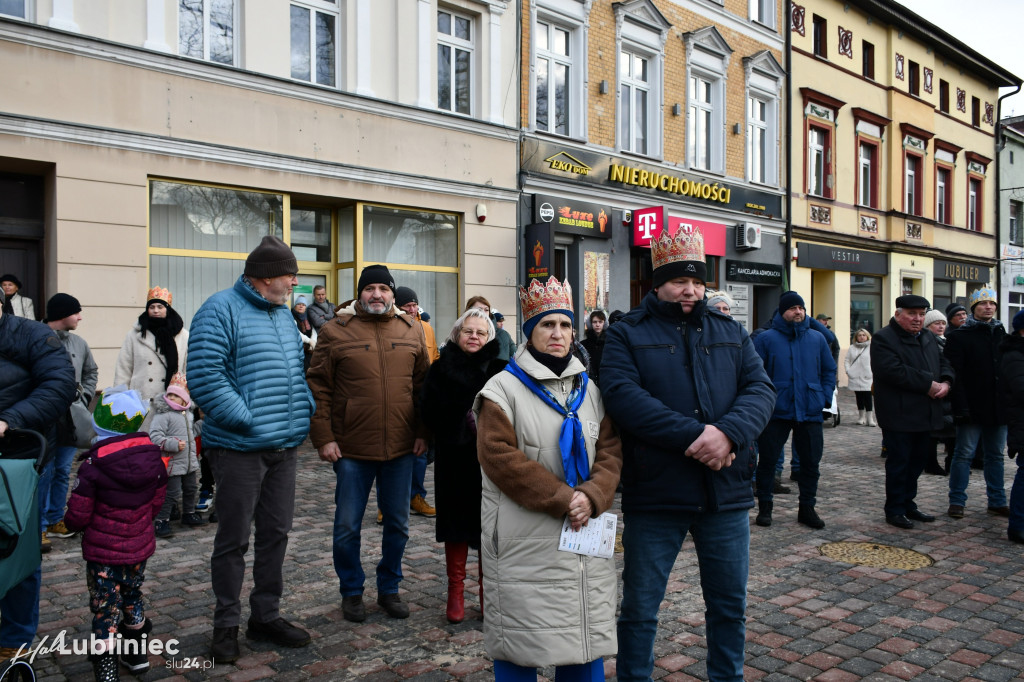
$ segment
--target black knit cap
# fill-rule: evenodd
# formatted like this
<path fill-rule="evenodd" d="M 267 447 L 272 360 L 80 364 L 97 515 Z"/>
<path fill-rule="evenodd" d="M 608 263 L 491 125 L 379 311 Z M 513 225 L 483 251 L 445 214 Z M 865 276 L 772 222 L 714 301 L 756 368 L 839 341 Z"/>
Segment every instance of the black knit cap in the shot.
<path fill-rule="evenodd" d="M 269 235 L 263 237 L 260 244 L 247 256 L 244 272 L 246 276 L 258 278 L 272 278 L 285 275 L 295 275 L 299 271 L 296 258 L 290 247 L 278 237 Z"/>
<path fill-rule="evenodd" d="M 417 293 L 409 287 L 398 287 L 395 291 L 395 306 L 402 307 L 409 303 L 419 303 Z"/>
<path fill-rule="evenodd" d="M 73 296 L 63 293 L 57 293 L 48 300 L 46 304 L 46 317 L 47 321 L 54 322 L 58 321 L 80 312 L 82 309 L 79 301 Z"/>
<path fill-rule="evenodd" d="M 802 297 L 796 291 L 785 291 L 780 297 L 778 305 L 778 310 L 780 314 L 795 306 L 805 307 L 805 303 Z"/>
<path fill-rule="evenodd" d="M 652 282 L 654 287 L 657 288 L 672 280 L 683 277 L 689 277 L 699 279 L 702 283 L 706 283 L 707 279 L 706 263 L 702 261 L 684 261 L 680 260 L 667 263 L 655 269 L 652 274 Z"/>
<path fill-rule="evenodd" d="M 14 283 L 19 290 L 23 288 L 23 284 L 18 277 L 12 274 L 5 274 L 0 277 L 0 283 L 7 281 Z"/>
<path fill-rule="evenodd" d="M 394 279 L 387 267 L 383 265 L 376 264 L 367 266 L 363 269 L 360 275 L 357 286 L 357 291 L 362 292 L 365 287 L 371 284 L 383 284 L 391 288 L 394 293 L 396 289 Z"/>

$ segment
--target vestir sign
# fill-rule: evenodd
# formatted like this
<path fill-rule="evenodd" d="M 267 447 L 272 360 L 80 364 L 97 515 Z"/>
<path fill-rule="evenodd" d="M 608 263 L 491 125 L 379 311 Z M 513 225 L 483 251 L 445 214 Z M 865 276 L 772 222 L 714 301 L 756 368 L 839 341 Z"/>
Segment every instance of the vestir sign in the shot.
<path fill-rule="evenodd" d="M 663 228 L 667 225 L 672 235 L 679 229 L 691 230 L 698 229 L 704 235 L 705 256 L 725 256 L 726 250 L 727 225 L 706 221 L 668 216 L 663 206 L 633 210 L 633 231 L 632 246 L 650 248 L 651 241 L 659 236 Z"/>

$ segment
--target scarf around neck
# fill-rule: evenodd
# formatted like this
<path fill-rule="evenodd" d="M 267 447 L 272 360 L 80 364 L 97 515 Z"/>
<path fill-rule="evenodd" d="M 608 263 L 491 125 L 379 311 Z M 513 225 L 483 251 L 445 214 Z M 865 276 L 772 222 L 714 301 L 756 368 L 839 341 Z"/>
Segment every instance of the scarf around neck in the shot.
<path fill-rule="evenodd" d="M 563 421 L 559 437 L 559 445 L 566 484 L 573 487 L 589 478 L 589 461 L 581 423 L 577 412 L 585 397 L 589 380 L 585 372 L 577 376 L 582 378 L 578 384 L 575 379 L 573 389 L 570 393 L 565 405 L 560 404 L 556 397 L 543 385 L 524 371 L 512 357 L 504 369 L 518 379 L 547 405 L 563 416 Z"/>

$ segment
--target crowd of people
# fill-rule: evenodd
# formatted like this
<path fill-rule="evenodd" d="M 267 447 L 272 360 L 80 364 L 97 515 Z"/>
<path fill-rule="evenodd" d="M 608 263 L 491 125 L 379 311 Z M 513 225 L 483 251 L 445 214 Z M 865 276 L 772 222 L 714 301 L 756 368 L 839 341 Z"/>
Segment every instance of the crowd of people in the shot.
<path fill-rule="evenodd" d="M 206 299 L 186 330 L 168 289 L 154 287 L 119 353 L 112 386 L 96 395 L 98 367 L 76 329 L 83 309 L 75 297 L 58 293 L 47 302 L 45 324 L 32 322 L 16 276 L 3 275 L 0 317 L 0 438 L 19 428 L 44 432 L 53 456 L 39 473 L 40 542 L 81 532 L 94 636 L 138 643 L 152 630 L 143 595 L 146 562 L 174 519 L 186 527 L 208 522 L 200 512 L 215 509 L 218 523 L 209 564 L 215 606 L 209 656 L 217 664 L 238 660 L 246 550 L 254 545 L 245 637 L 287 647 L 305 647 L 311 635 L 282 615 L 283 569 L 295 505 L 297 448 L 307 437 L 336 478 L 332 550 L 344 619 L 359 623 L 367 618 L 361 525 L 374 489 L 383 537 L 373 582 L 377 606 L 390 618 L 410 616 L 399 592 L 411 513 L 435 518 L 435 540 L 444 545 L 448 622 L 464 621 L 468 556 L 476 550 L 484 640 L 497 680 L 535 680 L 537 667 L 555 666 L 558 680 L 603 680 L 603 657 L 615 655 L 618 680 L 650 680 L 659 612 L 673 565 L 688 534 L 693 539 L 706 609 L 707 671 L 710 680 L 742 680 L 751 510 L 756 505 L 755 526 L 771 526 L 786 442 L 798 490 L 797 522 L 815 530 L 826 526 L 816 510 L 824 424 L 838 382 L 839 345 L 824 313 L 812 319 L 799 292 L 784 291 L 771 318 L 751 334 L 730 316 L 735 303 L 726 292 L 707 291 L 703 235 L 681 229 L 652 241 L 653 289 L 629 313 L 591 311 L 580 343 L 569 282 L 535 280 L 519 291 L 523 344 L 517 347 L 500 314 L 481 296 L 472 296 L 451 329 L 436 335 L 414 289 L 398 285 L 386 265 L 368 265 L 359 275 L 356 298 L 334 306 L 322 285 L 292 300 L 299 265 L 287 243 L 269 235 L 250 253 L 235 285 Z M 976 452 L 982 461 L 989 513 L 1008 518 L 1008 540 L 1024 543 L 1024 476 L 1020 468 L 1008 501 L 1003 487 L 1003 448 L 1011 459 L 1024 450 L 1024 311 L 1014 316 L 1011 335 L 995 317 L 996 293 L 983 287 L 942 314 L 920 295 L 901 295 L 887 327 L 855 330 L 844 364 L 861 426 L 882 427 L 885 460 L 885 521 L 903 530 L 936 519 L 915 504 L 919 476 L 927 469 L 949 474 L 949 518 L 965 518 L 967 485 Z M 0 600 L 0 645 L 8 657 L 36 636 L 40 574 L 38 566 Z M 621 490 L 623 566 L 620 604 L 614 559 L 599 553 L 565 551 L 564 537 L 601 523 Z M 139 673 L 150 665 L 143 652 L 102 647 L 90 654 L 97 680 L 118 680 L 120 665 Z M 84 431 L 89 437 L 69 500 L 69 474 Z M 435 466 L 435 508 L 428 503 L 423 477 L 430 462 Z M 945 467 L 936 462 L 939 443 L 948 448 Z"/>

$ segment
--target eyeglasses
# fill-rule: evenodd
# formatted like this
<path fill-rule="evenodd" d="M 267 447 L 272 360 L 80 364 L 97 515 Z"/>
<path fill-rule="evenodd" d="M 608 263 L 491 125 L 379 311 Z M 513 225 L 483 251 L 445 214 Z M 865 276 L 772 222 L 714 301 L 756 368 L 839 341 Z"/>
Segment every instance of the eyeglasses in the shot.
<path fill-rule="evenodd" d="M 475 337 L 485 338 L 489 335 L 487 331 L 483 331 L 475 330 L 467 328 L 460 329 L 460 335 L 468 338 Z"/>

